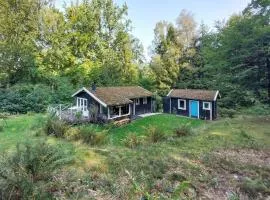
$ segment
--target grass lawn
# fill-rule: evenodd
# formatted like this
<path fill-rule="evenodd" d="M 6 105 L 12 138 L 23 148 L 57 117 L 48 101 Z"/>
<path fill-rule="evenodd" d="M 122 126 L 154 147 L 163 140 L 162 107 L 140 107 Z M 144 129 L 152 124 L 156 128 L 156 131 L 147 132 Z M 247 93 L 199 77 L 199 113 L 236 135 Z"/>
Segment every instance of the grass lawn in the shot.
<path fill-rule="evenodd" d="M 110 131 L 110 135 L 112 139 L 113 143 L 118 144 L 124 138 L 129 134 L 135 134 L 139 136 L 145 135 L 149 127 L 157 127 L 163 132 L 166 134 L 172 134 L 172 133 L 176 127 L 177 128 L 181 126 L 182 125 L 188 125 L 191 127 L 195 128 L 205 123 L 204 121 L 195 119 L 166 114 L 158 114 L 160 115 L 156 115 L 144 118 L 141 118 L 123 126 L 116 128 L 111 129 Z"/>
<path fill-rule="evenodd" d="M 37 122 L 38 119 L 42 118 L 42 115 L 29 116 L 27 115 L 21 115 L 19 116 L 13 116 L 8 119 L 6 125 L 2 122 L 0 122 L 0 123 L 4 124 L 4 129 L 0 134 L 0 139 L 1 137 L 0 144 L 0 152 L 13 148 L 16 146 L 17 142 L 27 141 L 35 139 L 34 134 L 34 126 Z"/>
<path fill-rule="evenodd" d="M 108 143 L 96 146 L 87 145 L 79 141 L 70 141 L 40 134 L 45 118 L 44 114 L 13 116 L 7 120 L 8 125 L 0 133 L 0 152 L 13 150 L 18 142 L 29 141 L 34 142 L 39 139 L 48 139 L 48 143 L 62 145 L 64 149 L 74 149 L 76 161 L 74 165 L 64 170 L 73 170 L 71 174 L 61 177 L 61 185 L 68 191 L 77 188 L 76 196 L 72 196 L 72 192 L 67 192 L 67 199 L 83 199 L 91 197 L 95 199 L 138 199 L 142 198 L 155 199 L 194 199 L 198 198 L 213 199 L 238 199 L 242 198 L 253 199 L 267 198 L 270 193 L 270 139 L 270 116 L 241 116 L 231 119 L 223 119 L 211 122 L 164 114 L 139 119 L 121 127 L 100 126 L 92 125 L 86 125 L 98 131 L 107 130 L 110 139 Z M 145 135 L 150 126 L 157 127 L 168 136 L 165 140 L 154 143 L 147 142 L 132 148 L 125 147 L 121 141 L 131 133 L 140 136 Z M 174 137 L 174 129 L 182 125 L 187 125 L 193 128 L 193 134 L 181 137 Z"/>

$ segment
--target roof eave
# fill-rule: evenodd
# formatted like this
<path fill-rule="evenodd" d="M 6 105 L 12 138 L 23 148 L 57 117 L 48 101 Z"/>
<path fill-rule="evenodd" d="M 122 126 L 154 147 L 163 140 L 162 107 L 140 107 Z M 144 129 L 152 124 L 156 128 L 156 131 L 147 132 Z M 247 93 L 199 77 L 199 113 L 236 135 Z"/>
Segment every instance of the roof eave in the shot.
<path fill-rule="evenodd" d="M 102 106 L 107 107 L 107 104 L 105 103 L 101 100 L 88 90 L 84 87 L 82 88 L 73 94 L 72 97 L 76 96 L 78 94 L 83 91 L 84 91 L 88 94 L 94 99 L 102 105 Z"/>
<path fill-rule="evenodd" d="M 217 89 L 214 99 L 215 102 L 219 96 L 220 99 L 221 97 L 221 96 L 218 90 Z"/>

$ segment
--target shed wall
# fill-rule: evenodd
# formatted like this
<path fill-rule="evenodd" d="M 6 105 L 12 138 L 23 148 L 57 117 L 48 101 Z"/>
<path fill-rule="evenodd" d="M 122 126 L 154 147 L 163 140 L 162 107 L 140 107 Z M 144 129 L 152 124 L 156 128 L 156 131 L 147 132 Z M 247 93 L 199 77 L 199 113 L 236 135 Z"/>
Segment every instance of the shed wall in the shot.
<path fill-rule="evenodd" d="M 163 100 L 163 105 L 164 113 L 170 113 L 185 116 L 190 116 L 190 101 L 194 99 L 175 98 L 168 97 L 164 97 Z M 212 113 L 212 118 L 213 120 L 216 119 L 217 115 L 217 102 L 215 101 L 210 101 L 194 100 L 199 102 L 199 117 L 200 119 L 209 120 L 211 119 L 211 111 Z M 179 109 L 178 106 L 178 99 L 181 99 L 186 100 L 186 110 Z M 204 110 L 203 107 L 203 102 L 210 102 L 212 107 L 212 110 Z"/>

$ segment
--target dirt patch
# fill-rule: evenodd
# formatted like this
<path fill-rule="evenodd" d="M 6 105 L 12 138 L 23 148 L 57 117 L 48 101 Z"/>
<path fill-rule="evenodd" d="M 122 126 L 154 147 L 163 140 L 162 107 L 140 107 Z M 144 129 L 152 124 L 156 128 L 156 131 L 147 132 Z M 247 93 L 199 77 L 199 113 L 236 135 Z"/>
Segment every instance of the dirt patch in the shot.
<path fill-rule="evenodd" d="M 201 199 L 226 199 L 230 198 L 234 199 L 236 197 L 241 200 L 250 199 L 253 194 L 252 199 L 265 199 L 269 198 L 269 194 L 267 189 L 264 189 L 269 186 L 261 183 L 265 181 L 270 182 L 270 150 L 236 149 L 223 149 L 211 153 L 207 158 L 208 159 L 202 161 L 207 167 L 209 175 L 211 173 L 212 180 L 209 181 L 208 185 L 205 189 L 201 191 Z M 262 179 L 261 174 L 265 174 Z"/>
<path fill-rule="evenodd" d="M 270 149 L 263 150 L 243 149 L 229 149 L 225 150 L 220 150 L 213 153 L 215 155 L 219 157 L 220 158 L 225 158 L 223 159 L 234 161 L 242 164 L 253 165 L 261 167 L 264 166 L 269 167 L 270 165 Z"/>

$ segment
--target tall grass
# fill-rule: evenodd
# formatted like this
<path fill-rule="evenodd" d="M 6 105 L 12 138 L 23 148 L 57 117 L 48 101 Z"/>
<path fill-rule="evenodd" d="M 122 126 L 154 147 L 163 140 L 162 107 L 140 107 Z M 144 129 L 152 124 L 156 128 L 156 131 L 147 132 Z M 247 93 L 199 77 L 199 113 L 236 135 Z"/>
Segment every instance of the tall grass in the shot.
<path fill-rule="evenodd" d="M 26 143 L 18 144 L 15 152 L 7 155 L 5 154 L 1 155 L 0 164 L 0 192 L 4 199 L 47 199 L 52 197 L 52 189 L 50 183 L 57 169 L 59 169 L 73 161 L 73 152 L 69 152 L 65 151 L 59 146 L 55 146 L 49 145 L 44 141 L 39 141 L 35 143 Z"/>

